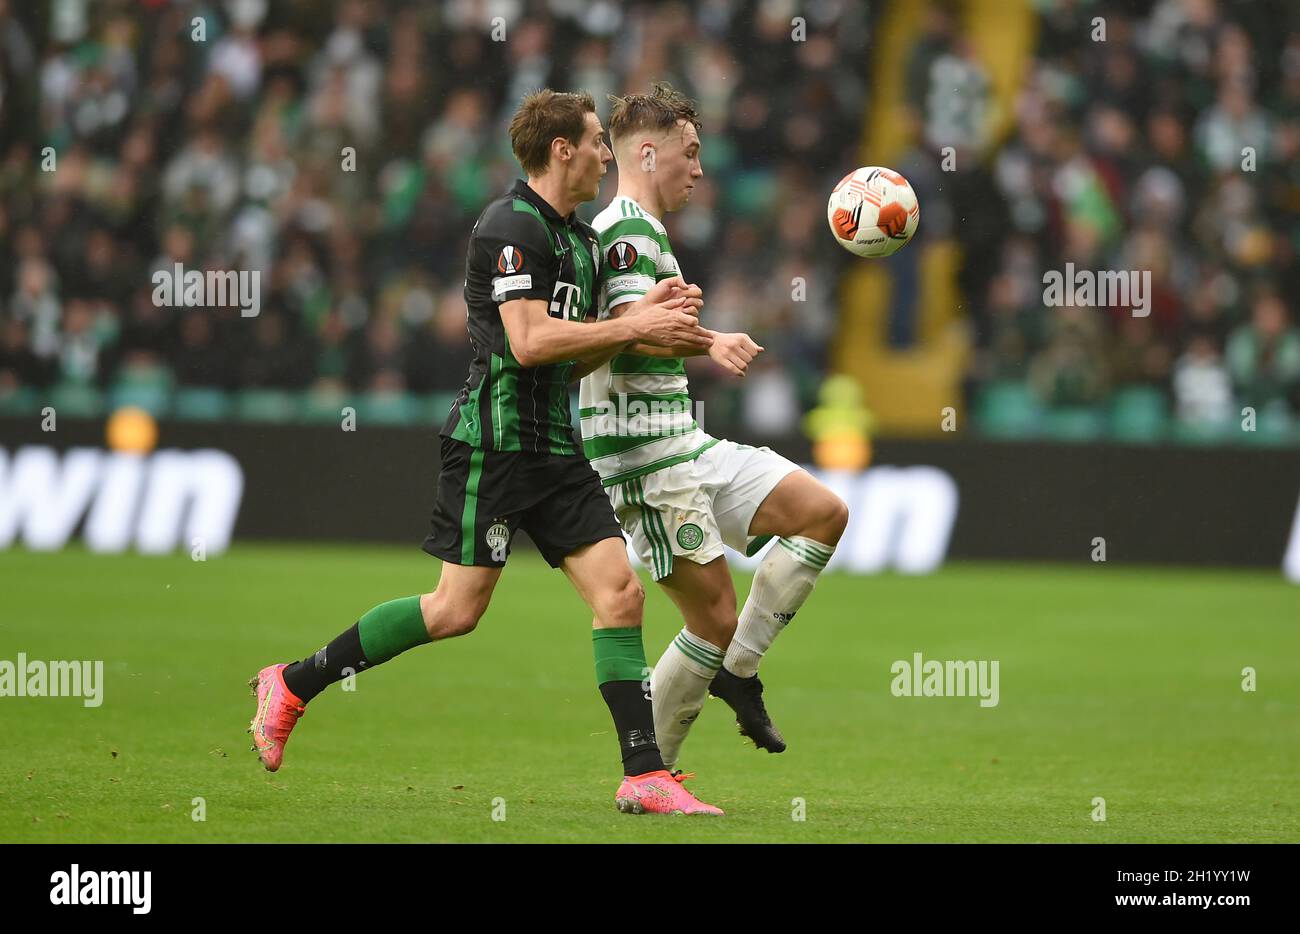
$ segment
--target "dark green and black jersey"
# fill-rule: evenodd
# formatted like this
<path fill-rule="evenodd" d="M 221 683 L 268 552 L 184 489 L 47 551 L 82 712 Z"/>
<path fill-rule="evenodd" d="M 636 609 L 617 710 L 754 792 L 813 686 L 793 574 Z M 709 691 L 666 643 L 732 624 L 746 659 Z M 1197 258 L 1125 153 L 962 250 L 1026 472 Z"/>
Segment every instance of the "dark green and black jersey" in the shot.
<path fill-rule="evenodd" d="M 572 361 L 536 367 L 522 367 L 512 353 L 498 306 L 515 298 L 548 300 L 550 316 L 581 322 L 594 312 L 594 298 L 599 279 L 599 241 L 593 229 L 573 216 L 563 218 L 521 179 L 511 189 L 484 210 L 470 235 L 464 293 L 468 311 L 468 326 L 474 351 L 467 381 L 457 398 L 441 434 L 486 450 L 576 454 L 569 400 L 569 376 L 575 365 Z"/>

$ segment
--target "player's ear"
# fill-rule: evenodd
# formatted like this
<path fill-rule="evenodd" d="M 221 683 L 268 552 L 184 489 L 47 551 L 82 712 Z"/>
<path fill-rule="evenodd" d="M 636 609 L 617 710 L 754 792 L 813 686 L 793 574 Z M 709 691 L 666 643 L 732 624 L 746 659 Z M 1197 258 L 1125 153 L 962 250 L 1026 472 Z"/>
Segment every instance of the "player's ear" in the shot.
<path fill-rule="evenodd" d="M 572 157 L 572 148 L 568 140 L 563 137 L 557 137 L 552 141 L 551 150 L 553 155 L 563 162 L 569 161 Z"/>
<path fill-rule="evenodd" d="M 657 146 L 652 142 L 648 140 L 642 142 L 639 152 L 640 154 L 640 164 L 643 171 L 647 172 L 651 172 L 655 171 L 657 158 Z"/>

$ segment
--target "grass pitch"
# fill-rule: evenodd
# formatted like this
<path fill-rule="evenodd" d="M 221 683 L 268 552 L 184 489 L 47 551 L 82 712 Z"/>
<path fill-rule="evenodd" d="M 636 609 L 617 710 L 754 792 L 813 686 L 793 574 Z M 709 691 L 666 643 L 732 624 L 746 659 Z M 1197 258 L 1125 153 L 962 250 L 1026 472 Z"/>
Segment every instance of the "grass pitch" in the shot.
<path fill-rule="evenodd" d="M 763 664 L 768 705 L 791 747 L 779 757 L 756 751 L 739 737 L 725 704 L 709 701 L 684 750 L 682 765 L 699 774 L 690 787 L 729 813 L 714 820 L 619 815 L 611 801 L 618 779 L 616 742 L 593 680 L 588 612 L 562 578 L 529 553 L 514 556 L 476 634 L 414 651 L 357 679 L 354 693 L 335 686 L 311 704 L 275 776 L 259 768 L 244 731 L 254 707 L 245 682 L 264 664 L 312 653 L 376 602 L 431 588 L 438 564 L 415 549 L 242 545 L 217 560 L 0 552 L 0 659 L 103 659 L 105 679 L 103 706 L 86 709 L 79 698 L 0 697 L 0 841 L 907 841 L 1300 841 L 1300 591 L 1274 572 L 954 564 L 929 577 L 827 575 Z M 890 665 L 918 651 L 927 659 L 999 660 L 1000 704 L 983 709 L 976 698 L 893 697 Z M 667 598 L 648 583 L 646 643 L 652 665 L 679 625 Z M 1242 668 L 1257 671 L 1257 691 L 1242 691 Z M 1105 798 L 1106 822 L 1092 820 L 1097 797 Z"/>

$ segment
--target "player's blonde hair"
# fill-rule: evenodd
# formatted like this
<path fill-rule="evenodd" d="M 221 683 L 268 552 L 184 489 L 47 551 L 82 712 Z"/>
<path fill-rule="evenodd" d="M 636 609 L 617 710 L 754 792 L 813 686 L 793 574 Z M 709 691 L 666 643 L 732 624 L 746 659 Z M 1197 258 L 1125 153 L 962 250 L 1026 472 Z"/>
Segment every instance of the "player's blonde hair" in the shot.
<path fill-rule="evenodd" d="M 617 142 L 622 138 L 642 130 L 668 131 L 683 121 L 694 125 L 697 131 L 702 128 L 695 102 L 663 81 L 652 82 L 651 93 L 622 96 L 610 95 L 609 99 L 613 105 L 608 122 L 608 128 L 612 142 Z"/>

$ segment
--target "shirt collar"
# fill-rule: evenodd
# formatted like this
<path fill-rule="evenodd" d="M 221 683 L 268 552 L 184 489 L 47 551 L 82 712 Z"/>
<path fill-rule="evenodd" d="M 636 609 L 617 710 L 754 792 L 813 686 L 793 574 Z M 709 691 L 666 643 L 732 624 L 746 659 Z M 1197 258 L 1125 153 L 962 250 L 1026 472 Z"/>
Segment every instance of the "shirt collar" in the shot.
<path fill-rule="evenodd" d="M 549 203 L 530 187 L 524 179 L 517 179 L 511 191 L 515 195 L 523 198 L 535 207 L 541 213 L 543 217 L 557 224 L 572 224 L 576 217 L 576 211 L 570 214 L 568 218 L 562 218 L 554 208 Z"/>

